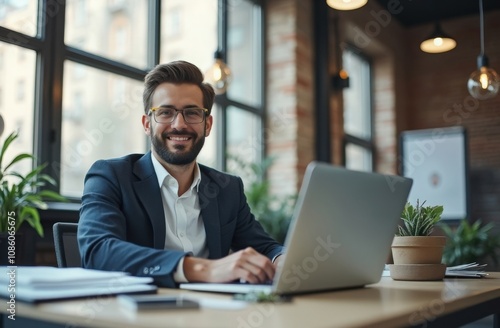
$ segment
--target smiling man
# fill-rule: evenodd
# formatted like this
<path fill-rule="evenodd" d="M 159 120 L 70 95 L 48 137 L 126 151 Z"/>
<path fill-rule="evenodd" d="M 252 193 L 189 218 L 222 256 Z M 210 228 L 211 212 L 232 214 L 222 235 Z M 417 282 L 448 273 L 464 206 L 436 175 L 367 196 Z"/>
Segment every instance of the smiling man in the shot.
<path fill-rule="evenodd" d="M 284 249 L 266 233 L 251 213 L 244 194 L 241 178 L 220 172 L 197 163 L 196 159 L 212 129 L 213 121 L 211 110 L 215 96 L 212 86 L 203 82 L 203 75 L 197 67 L 183 60 L 156 66 L 146 77 L 143 97 L 144 109 L 142 124 L 151 141 L 151 151 L 145 154 L 133 154 L 115 159 L 97 161 L 90 169 L 86 176 L 78 232 L 78 238 L 83 267 L 104 270 L 125 271 L 137 276 L 151 276 L 159 286 L 175 287 L 182 282 L 228 282 L 240 279 L 253 283 L 261 283 L 273 279 L 276 266 L 273 262 Z"/>

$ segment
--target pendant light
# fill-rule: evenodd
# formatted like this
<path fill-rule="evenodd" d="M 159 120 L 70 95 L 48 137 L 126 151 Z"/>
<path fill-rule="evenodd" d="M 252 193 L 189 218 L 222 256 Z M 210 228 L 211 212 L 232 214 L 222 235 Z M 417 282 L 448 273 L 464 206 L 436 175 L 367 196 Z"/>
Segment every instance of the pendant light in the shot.
<path fill-rule="evenodd" d="M 436 22 L 434 30 L 432 34 L 420 44 L 420 49 L 425 52 L 430 53 L 441 53 L 449 51 L 456 47 L 456 41 L 445 33 L 442 30 L 439 22 Z"/>
<path fill-rule="evenodd" d="M 209 68 L 205 74 L 205 80 L 213 86 L 216 94 L 220 95 L 225 93 L 231 81 L 232 74 L 230 69 L 227 65 L 223 60 L 222 50 L 217 50 L 214 54 L 214 64 Z"/>
<path fill-rule="evenodd" d="M 331 8 L 339 10 L 352 10 L 357 9 L 363 6 L 367 3 L 368 0 L 326 0 L 327 3 Z"/>
<path fill-rule="evenodd" d="M 482 0 L 479 0 L 480 20 L 480 32 L 481 52 L 477 59 L 477 65 L 478 69 L 471 74 L 467 83 L 468 90 L 472 97 L 481 100 L 489 99 L 495 97 L 498 93 L 500 86 L 500 78 L 496 71 L 488 67 L 489 65 L 489 61 L 484 51 L 484 28 L 483 5 Z"/>

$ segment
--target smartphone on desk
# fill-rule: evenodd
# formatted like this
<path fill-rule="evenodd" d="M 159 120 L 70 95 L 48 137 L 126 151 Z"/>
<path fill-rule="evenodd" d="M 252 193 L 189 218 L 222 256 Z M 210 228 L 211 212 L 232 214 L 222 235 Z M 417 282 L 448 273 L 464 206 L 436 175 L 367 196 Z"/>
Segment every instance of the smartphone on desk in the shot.
<path fill-rule="evenodd" d="M 119 304 L 132 310 L 144 310 L 161 309 L 166 310 L 189 309 L 197 309 L 200 307 L 198 302 L 194 300 L 186 298 L 182 296 L 177 296 L 156 294 L 154 295 L 118 295 L 117 300 Z"/>

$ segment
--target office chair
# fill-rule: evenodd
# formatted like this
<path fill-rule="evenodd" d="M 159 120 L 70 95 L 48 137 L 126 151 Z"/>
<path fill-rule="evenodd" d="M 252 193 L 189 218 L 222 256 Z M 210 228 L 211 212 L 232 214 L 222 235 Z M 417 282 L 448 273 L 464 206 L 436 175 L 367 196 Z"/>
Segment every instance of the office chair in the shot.
<path fill-rule="evenodd" d="M 58 267 L 81 267 L 81 259 L 78 246 L 77 239 L 77 232 L 78 224 L 76 223 L 57 222 L 53 226 L 53 231 L 55 251 Z"/>

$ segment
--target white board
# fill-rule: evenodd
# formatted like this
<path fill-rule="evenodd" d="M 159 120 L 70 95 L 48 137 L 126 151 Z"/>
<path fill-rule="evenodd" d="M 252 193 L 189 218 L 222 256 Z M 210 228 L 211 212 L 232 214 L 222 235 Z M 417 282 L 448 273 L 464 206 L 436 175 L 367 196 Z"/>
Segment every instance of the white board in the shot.
<path fill-rule="evenodd" d="M 421 130 L 405 131 L 401 134 L 402 170 L 402 175 L 413 179 L 414 183 L 408 199 L 414 205 L 419 198 L 420 202 L 425 200 L 427 205 L 443 205 L 444 209 L 442 219 L 465 219 L 468 215 L 467 174 L 468 170 L 467 159 L 467 143 L 465 129 L 461 127 L 453 127 L 449 128 L 440 128 Z"/>

